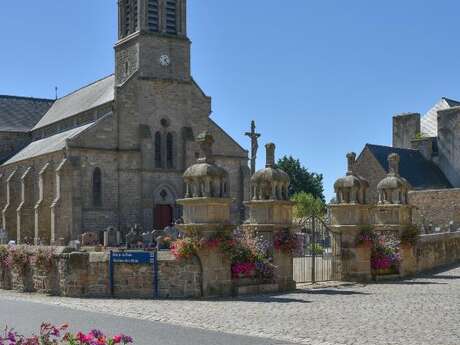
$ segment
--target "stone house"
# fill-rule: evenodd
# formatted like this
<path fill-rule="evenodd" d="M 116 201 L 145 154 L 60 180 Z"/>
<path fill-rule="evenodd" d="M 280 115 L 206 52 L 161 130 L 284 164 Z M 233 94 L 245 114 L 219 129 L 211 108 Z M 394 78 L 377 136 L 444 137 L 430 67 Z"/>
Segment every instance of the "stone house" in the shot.
<path fill-rule="evenodd" d="M 423 190 L 451 188 L 451 185 L 439 167 L 432 161 L 425 158 L 420 151 L 413 149 L 404 149 L 377 145 L 367 144 L 355 162 L 355 172 L 369 182 L 369 188 L 367 194 L 367 200 L 371 203 L 376 203 L 378 199 L 377 194 L 377 184 L 389 173 L 388 156 L 395 153 L 400 156 L 400 174 L 408 181 L 411 190 Z"/>
<path fill-rule="evenodd" d="M 460 132 L 460 102 L 447 98 L 443 98 L 423 116 L 418 113 L 409 113 L 393 116 L 393 146 L 387 146 L 366 144 L 354 165 L 355 173 L 368 181 L 369 185 L 367 198 L 370 204 L 375 204 L 378 200 L 377 185 L 389 171 L 387 158 L 392 154 L 398 154 L 400 158 L 400 175 L 410 184 L 409 203 L 414 206 L 413 219 L 414 223 L 433 229 L 455 229 L 460 228 L 460 202 L 460 148 L 459 144 Z"/>
<path fill-rule="evenodd" d="M 394 152 L 401 157 L 401 176 L 408 181 L 412 190 L 436 190 L 460 187 L 460 157 L 455 149 L 460 133 L 457 129 L 460 125 L 460 102 L 447 98 L 443 98 L 423 116 L 418 113 L 404 113 L 393 117 L 393 146 L 366 144 L 362 152 L 358 157 L 355 165 L 356 173 L 369 181 L 370 185 L 368 196 L 370 202 L 375 202 L 377 198 L 376 185 L 388 172 L 387 157 Z"/>
<path fill-rule="evenodd" d="M 120 0 L 119 5 L 119 38 L 115 46 L 115 73 L 56 100 L 45 100 L 6 96 L 0 96 L 0 199 L 1 220 L 11 239 L 21 242 L 34 242 L 54 243 L 76 239 L 84 231 L 99 231 L 111 226 L 124 230 L 131 225 L 139 224 L 146 230 L 162 228 L 181 216 L 181 208 L 175 202 L 184 196 L 183 171 L 195 161 L 199 154 L 199 146 L 194 140 L 201 132 L 208 131 L 215 139 L 214 153 L 216 161 L 229 172 L 229 188 L 233 202 L 231 209 L 232 220 L 238 223 L 244 212 L 243 202 L 249 194 L 248 152 L 244 149 L 211 119 L 211 100 L 192 78 L 190 68 L 190 53 L 191 43 L 187 35 L 186 0 Z"/>

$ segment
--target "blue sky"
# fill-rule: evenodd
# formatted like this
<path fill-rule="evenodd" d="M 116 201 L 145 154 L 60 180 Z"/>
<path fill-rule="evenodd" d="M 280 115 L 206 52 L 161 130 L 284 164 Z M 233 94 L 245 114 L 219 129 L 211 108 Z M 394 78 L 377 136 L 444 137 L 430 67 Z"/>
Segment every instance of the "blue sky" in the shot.
<path fill-rule="evenodd" d="M 300 159 L 310 170 L 324 174 L 326 195 L 330 199 L 334 180 L 345 173 L 345 154 L 349 151 L 360 152 L 365 143 L 391 144 L 391 118 L 393 114 L 407 111 L 424 112 L 442 96 L 460 98 L 457 75 L 460 70 L 459 48 L 457 44 L 459 1 L 390 0 L 384 1 L 344 0 L 292 0 L 287 2 L 276 0 L 189 0 L 189 35 L 192 41 L 192 73 L 205 92 L 213 98 L 213 118 L 248 149 L 249 143 L 244 134 L 253 118 L 256 122 L 264 143 L 274 141 L 278 146 L 278 155 L 290 154 Z M 53 98 L 56 84 L 61 96 L 114 71 L 113 47 L 116 37 L 116 0 L 42 0 L 38 1 L 2 1 L 0 5 L 0 29 L 2 36 L 0 94 L 6 94 Z M 259 156 L 259 167 L 263 165 L 264 155 L 263 151 Z"/>

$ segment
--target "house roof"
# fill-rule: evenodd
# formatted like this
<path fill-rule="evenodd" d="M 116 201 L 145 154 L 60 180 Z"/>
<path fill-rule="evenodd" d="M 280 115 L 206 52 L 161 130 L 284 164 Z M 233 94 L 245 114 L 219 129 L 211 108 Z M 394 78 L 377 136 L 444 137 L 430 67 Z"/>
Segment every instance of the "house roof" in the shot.
<path fill-rule="evenodd" d="M 95 123 L 91 123 L 86 125 L 69 130 L 46 138 L 32 142 L 3 164 L 3 166 L 18 162 L 34 157 L 58 151 L 65 148 L 67 140 L 72 138 L 78 135 L 94 124 Z"/>
<path fill-rule="evenodd" d="M 33 128 L 35 130 L 49 125 L 55 122 L 60 121 L 65 119 L 110 102 L 114 100 L 114 83 L 115 81 L 114 74 L 93 83 L 71 93 L 55 101 L 53 105 Z"/>
<path fill-rule="evenodd" d="M 439 101 L 421 118 L 421 131 L 424 135 L 432 137 L 436 137 L 438 133 L 438 111 L 448 109 L 452 107 L 460 106 L 460 102 L 444 97 Z"/>
<path fill-rule="evenodd" d="M 0 95 L 0 131 L 11 132 L 29 132 L 50 108 L 55 100 L 23 97 Z"/>
<path fill-rule="evenodd" d="M 388 156 L 393 153 L 397 153 L 400 157 L 400 175 L 408 180 L 408 181 L 414 189 L 434 189 L 451 188 L 452 186 L 438 166 L 424 157 L 418 150 L 410 149 L 393 148 L 393 147 L 367 144 L 366 147 L 373 155 L 385 171 L 389 172 L 388 160 Z"/>
<path fill-rule="evenodd" d="M 460 106 L 460 102 L 455 100 L 444 97 L 442 99 L 451 107 L 453 107 Z"/>

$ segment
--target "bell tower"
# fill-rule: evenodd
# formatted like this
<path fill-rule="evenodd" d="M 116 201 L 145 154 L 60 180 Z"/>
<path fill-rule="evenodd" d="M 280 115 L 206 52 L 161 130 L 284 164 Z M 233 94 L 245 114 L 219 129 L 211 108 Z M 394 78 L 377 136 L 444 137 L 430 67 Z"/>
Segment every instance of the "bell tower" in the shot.
<path fill-rule="evenodd" d="M 186 0 L 118 0 L 118 41 L 115 46 L 116 64 L 116 81 L 119 86 L 136 72 L 142 78 L 186 81 L 190 80 L 190 42 L 187 36 L 186 19 Z"/>

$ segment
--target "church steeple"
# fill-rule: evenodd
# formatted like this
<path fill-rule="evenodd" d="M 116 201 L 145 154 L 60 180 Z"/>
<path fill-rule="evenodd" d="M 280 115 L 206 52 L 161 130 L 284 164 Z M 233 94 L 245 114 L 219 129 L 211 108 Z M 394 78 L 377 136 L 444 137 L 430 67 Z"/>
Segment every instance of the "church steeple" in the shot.
<path fill-rule="evenodd" d="M 186 18 L 186 0 L 118 0 L 119 14 L 119 33 L 118 41 L 115 47 L 116 53 L 116 78 L 118 84 L 122 83 L 137 71 L 141 77 L 159 79 L 182 80 L 190 80 L 190 42 L 187 37 Z"/>
<path fill-rule="evenodd" d="M 186 35 L 186 0 L 118 0 L 119 10 L 119 40 L 139 31 L 155 33 L 160 33 L 185 37 Z"/>

